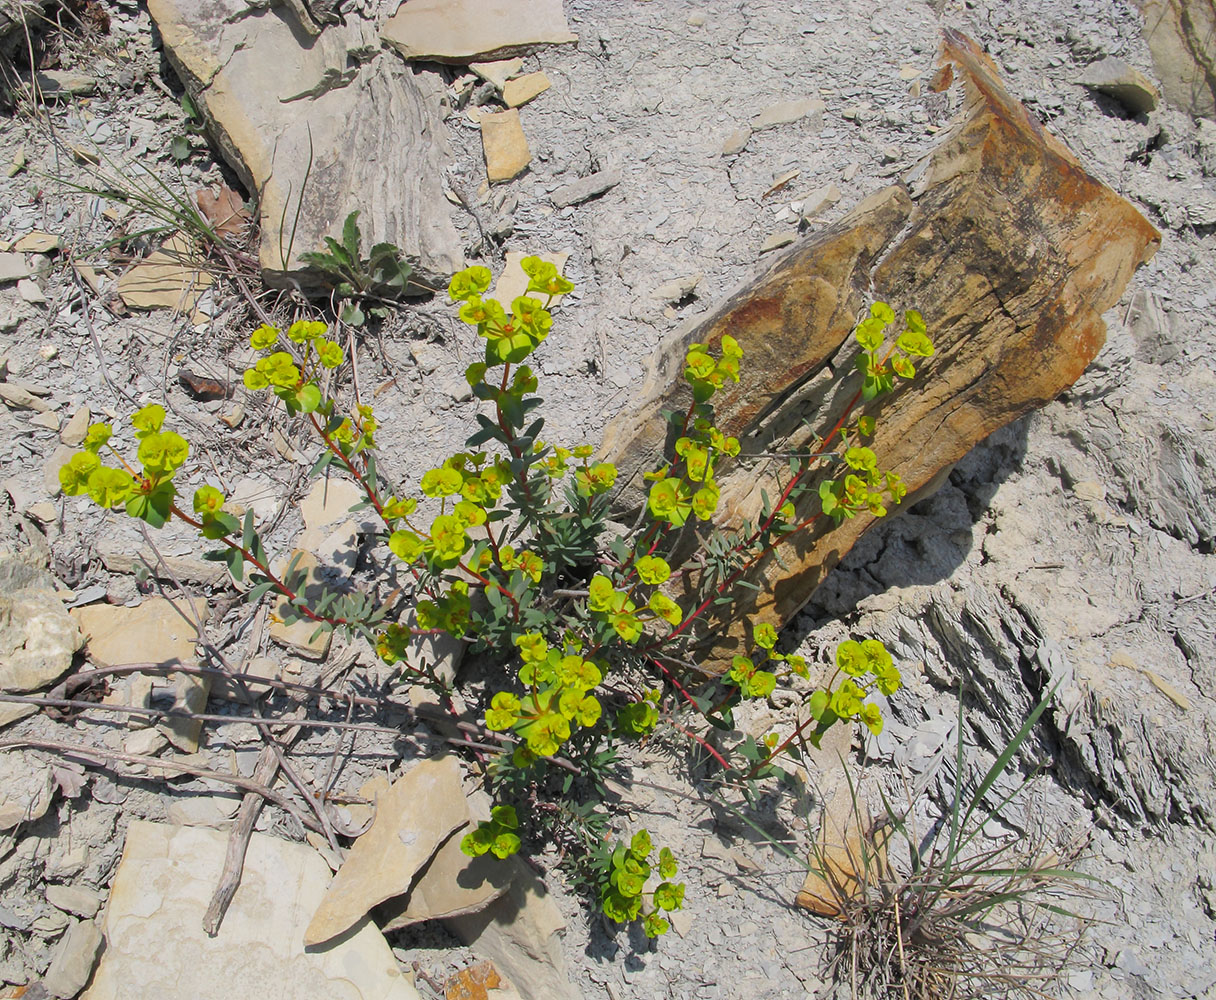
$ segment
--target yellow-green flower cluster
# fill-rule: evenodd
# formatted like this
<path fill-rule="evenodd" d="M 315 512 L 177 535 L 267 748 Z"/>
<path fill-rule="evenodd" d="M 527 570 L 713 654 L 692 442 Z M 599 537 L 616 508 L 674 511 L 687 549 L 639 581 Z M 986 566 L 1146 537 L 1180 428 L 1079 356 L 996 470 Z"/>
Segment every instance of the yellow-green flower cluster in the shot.
<path fill-rule="evenodd" d="M 753 627 L 753 643 L 761 652 L 752 658 L 740 656 L 735 657 L 728 675 L 740 688 L 741 692 L 747 697 L 765 697 L 773 690 L 776 680 L 795 675 L 805 678 L 810 675 L 805 659 L 798 654 L 787 654 L 777 651 L 778 633 L 772 624 L 760 623 Z M 780 675 L 758 669 L 756 660 L 772 664 L 785 663 L 786 672 Z"/>
<path fill-rule="evenodd" d="M 287 406 L 289 413 L 311 413 L 322 408 L 322 396 L 315 379 L 321 370 L 340 367 L 345 361 L 344 352 L 336 342 L 325 339 L 328 328 L 324 322 L 300 320 L 291 324 L 285 335 L 279 328 L 269 324 L 260 325 L 250 336 L 250 346 L 257 351 L 269 351 L 280 343 L 283 337 L 298 347 L 300 358 L 285 350 L 275 350 L 260 359 L 243 373 L 243 382 L 248 391 L 272 390 Z M 334 437 L 354 445 L 356 436 L 354 423 L 347 419 Z M 371 419 L 370 408 L 359 408 L 367 410 L 364 422 Z M 369 434 L 375 427 L 372 419 L 372 427 L 365 432 Z"/>
<path fill-rule="evenodd" d="M 462 852 L 471 857 L 477 857 L 489 852 L 502 860 L 518 851 L 521 844 L 520 837 L 516 834 L 519 824 L 515 809 L 509 805 L 495 806 L 491 811 L 491 820 L 479 822 L 476 828 L 463 838 L 460 845 Z"/>
<path fill-rule="evenodd" d="M 860 322 L 853 333 L 863 352 L 858 361 L 858 367 L 864 375 L 863 397 L 868 400 L 893 389 L 892 372 L 902 378 L 911 380 L 917 371 L 911 357 L 932 357 L 935 351 L 922 316 L 917 310 L 907 310 L 904 315 L 904 331 L 897 338 L 894 346 L 885 357 L 878 356 L 887 338 L 887 329 L 895 320 L 895 312 L 886 302 L 874 302 L 869 311 L 869 315 Z"/>
<path fill-rule="evenodd" d="M 402 520 L 406 526 L 393 530 L 389 537 L 389 549 L 409 565 L 425 557 L 429 570 L 436 572 L 456 567 L 473 546 L 468 530 L 487 523 L 488 512 L 497 503 L 510 476 L 510 465 L 501 458 L 489 463 L 484 453 L 459 453 L 446 461 L 442 466 L 428 470 L 422 477 L 420 487 L 422 494 L 442 502 L 441 512 L 425 531 L 409 521 L 417 506 L 415 501 L 391 499 L 384 505 L 384 518 L 392 526 Z M 520 553 L 506 570 L 517 568 L 537 581 L 543 567 L 532 553 Z M 492 560 L 492 554 L 484 550 L 477 568 L 485 569 Z"/>
<path fill-rule="evenodd" d="M 489 287 L 493 275 L 487 268 L 479 266 L 470 267 L 454 275 L 449 285 L 449 296 L 454 301 L 462 303 L 459 314 L 462 321 L 477 328 L 478 335 L 486 341 L 485 362 L 489 366 L 522 361 L 546 338 L 552 324 L 551 314 L 545 306 L 554 295 L 563 294 L 573 289 L 573 284 L 558 274 L 556 267 L 533 256 L 523 259 L 521 266 L 530 279 L 525 294 L 512 300 L 510 314 L 497 299 L 482 297 Z M 546 296 L 545 303 L 528 293 L 538 293 Z"/>
<path fill-rule="evenodd" d="M 621 923 L 637 919 L 642 913 L 644 891 L 654 869 L 649 860 L 653 847 L 649 832 L 643 829 L 637 832 L 628 845 L 619 842 L 610 855 L 607 876 L 600 889 L 601 905 L 606 916 Z M 678 866 L 671 850 L 665 846 L 659 853 L 658 874 L 663 881 L 649 894 L 652 905 L 643 918 L 643 928 L 648 937 L 657 937 L 667 932 L 671 925 L 660 913 L 682 909 L 686 885 L 669 881 L 678 873 Z"/>
<path fill-rule="evenodd" d="M 618 589 L 610 578 L 602 573 L 594 575 L 589 584 L 588 608 L 594 618 L 607 623 L 619 638 L 628 643 L 636 643 L 641 636 L 647 623 L 663 621 L 673 628 L 683 622 L 683 611 L 677 603 L 659 590 L 654 590 L 646 600 L 645 609 L 639 609 L 633 598 L 639 586 L 658 587 L 671 577 L 671 568 L 665 559 L 646 553 L 633 562 L 633 571 L 638 577 L 638 584 L 628 589 Z"/>
<path fill-rule="evenodd" d="M 875 735 L 883 730 L 881 710 L 876 703 L 864 701 L 870 693 L 876 691 L 886 696 L 894 694 L 902 685 L 902 678 L 890 654 L 881 641 L 873 638 L 861 641 L 847 640 L 838 645 L 835 659 L 837 671 L 845 676 L 834 689 L 817 691 L 810 698 L 811 715 L 818 721 L 830 716 L 842 719 L 860 719 Z"/>
<path fill-rule="evenodd" d="M 698 402 L 704 402 L 728 380 L 738 383 L 740 379 L 739 363 L 743 352 L 734 337 L 726 335 L 721 339 L 720 358 L 715 361 L 706 345 L 698 343 L 691 344 L 686 355 L 684 376 L 691 386 Z"/>
<path fill-rule="evenodd" d="M 772 672 L 760 669 L 751 658 L 737 654 L 732 660 L 732 664 L 728 676 L 739 688 L 742 696 L 752 698 L 767 697 L 775 689 L 776 677 Z"/>
<path fill-rule="evenodd" d="M 530 690 L 522 699 L 509 692 L 498 692 L 492 699 L 484 720 L 487 728 L 496 731 L 514 730 L 524 741 L 528 752 L 538 757 L 552 756 L 570 736 L 574 726 L 586 728 L 594 726 L 602 715 L 602 705 L 592 693 L 603 679 L 603 664 L 583 658 L 576 649 L 551 647 L 542 634 L 527 633 L 515 639 L 522 664 L 519 673 L 520 680 Z"/>
<path fill-rule="evenodd" d="M 843 456 L 844 465 L 851 470 L 842 479 L 825 481 L 820 484 L 819 493 L 823 513 L 831 517 L 838 523 L 846 518 L 853 518 L 859 511 L 868 511 L 876 517 L 887 515 L 886 502 L 899 504 L 906 494 L 906 487 L 896 473 L 883 471 L 878 468 L 877 457 L 872 449 L 862 446 L 854 446 L 846 449 Z"/>
<path fill-rule="evenodd" d="M 61 488 L 68 497 L 85 494 L 102 507 L 111 508 L 125 505 L 129 513 L 159 527 L 168 517 L 175 494 L 172 478 L 189 457 L 189 443 L 175 432 L 164 430 L 165 409 L 157 404 L 149 404 L 132 415 L 131 424 L 138 443 L 136 460 L 142 468 L 138 474 L 110 443 L 113 432 L 110 423 L 95 423 L 88 428 L 83 444 L 84 450 L 73 455 L 58 473 Z M 119 461 L 120 467 L 103 465 L 100 455 L 104 449 Z"/>
<path fill-rule="evenodd" d="M 736 438 L 726 436 L 704 416 L 697 416 L 675 443 L 676 462 L 644 477 L 653 481 L 648 498 L 648 508 L 653 517 L 679 528 L 691 517 L 706 521 L 713 517 L 720 499 L 720 492 L 713 476 L 715 465 L 721 456 L 736 457 L 741 447 Z M 733 337 L 723 336 L 722 355 L 716 362 L 703 344 L 694 344 L 688 349 L 684 376 L 692 387 L 696 404 L 704 403 L 728 379 L 738 382 L 741 350 Z"/>

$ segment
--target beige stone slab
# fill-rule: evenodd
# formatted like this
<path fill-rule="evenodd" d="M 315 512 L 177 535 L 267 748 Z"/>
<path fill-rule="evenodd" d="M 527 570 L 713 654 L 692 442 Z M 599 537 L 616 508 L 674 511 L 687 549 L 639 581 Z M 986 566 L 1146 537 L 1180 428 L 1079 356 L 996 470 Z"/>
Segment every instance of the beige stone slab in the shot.
<path fill-rule="evenodd" d="M 339 478 L 335 476 L 317 480 L 299 506 L 301 515 L 307 528 L 321 528 L 334 524 L 347 518 L 351 507 L 366 499 L 366 493 L 360 486 L 351 480 Z"/>
<path fill-rule="evenodd" d="M 31 231 L 15 240 L 11 249 L 20 252 L 48 253 L 60 249 L 64 244 L 61 236 L 40 231 Z"/>
<path fill-rule="evenodd" d="M 185 235 L 177 234 L 169 239 L 161 248 L 123 274 L 118 280 L 117 290 L 124 303 L 131 308 L 147 310 L 166 308 L 181 313 L 191 310 L 201 296 L 215 281 L 204 267 Z"/>
<path fill-rule="evenodd" d="M 504 102 L 511 108 L 522 106 L 550 88 L 551 82 L 543 71 L 538 71 L 508 81 L 502 89 Z"/>
<path fill-rule="evenodd" d="M 525 54 L 544 44 L 576 43 L 578 37 L 570 31 L 561 0 L 411 0 L 401 6 L 381 30 L 381 38 L 408 59 L 425 59 L 450 62 L 484 61 Z"/>
<path fill-rule="evenodd" d="M 492 183 L 509 180 L 523 172 L 530 165 L 531 153 L 522 126 L 518 110 L 511 109 L 500 113 L 480 115 L 480 126 L 488 180 Z"/>
<path fill-rule="evenodd" d="M 328 867 L 312 848 L 259 833 L 252 834 L 239 887 L 215 937 L 202 931 L 202 920 L 223 867 L 228 835 L 203 827 L 175 827 L 135 820 L 129 826 L 123 856 L 112 886 L 104 926 L 106 951 L 83 1000 L 235 1000 L 240 997 L 261 1000 L 420 1000 L 420 995 L 403 974 L 382 935 L 366 919 L 330 948 L 306 949 L 303 932 L 330 879 Z"/>
<path fill-rule="evenodd" d="M 70 611 L 86 638 L 90 658 L 100 665 L 115 666 L 148 662 L 157 663 L 194 663 L 197 632 L 174 608 L 171 602 L 163 598 L 152 598 L 133 608 L 104 604 L 89 605 Z M 207 603 L 201 599 L 194 599 L 194 610 L 200 617 L 207 615 Z"/>
<path fill-rule="evenodd" d="M 525 294 L 530 279 L 519 264 L 526 256 L 535 256 L 556 266 L 559 273 L 562 273 L 570 255 L 568 252 L 543 253 L 531 254 L 514 251 L 507 252 L 503 269 L 496 282 L 493 295 L 508 311 L 514 298 Z M 559 302 L 564 296 L 554 296 L 553 304 Z"/>
<path fill-rule="evenodd" d="M 319 944 L 347 931 L 375 906 L 407 890 L 416 875 L 453 831 L 469 822 L 469 808 L 462 789 L 460 767 L 454 756 L 419 763 L 396 782 L 377 800 L 375 819 L 370 829 L 356 841 L 304 933 L 305 944 Z"/>

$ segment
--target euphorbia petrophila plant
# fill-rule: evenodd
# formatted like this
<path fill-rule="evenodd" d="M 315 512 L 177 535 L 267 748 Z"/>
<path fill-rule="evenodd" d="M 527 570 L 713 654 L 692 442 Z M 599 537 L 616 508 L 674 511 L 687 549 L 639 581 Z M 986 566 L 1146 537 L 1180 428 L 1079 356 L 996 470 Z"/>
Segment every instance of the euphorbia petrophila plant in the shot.
<path fill-rule="evenodd" d="M 314 477 L 335 466 L 358 483 L 383 525 L 382 537 L 412 589 L 413 620 L 366 589 L 328 589 L 306 600 L 297 567 L 275 574 L 250 512 L 239 522 L 218 487 L 202 486 L 184 511 L 173 480 L 189 459 L 189 443 L 164 427 L 164 409 L 149 404 L 131 418 L 138 446 L 132 463 L 112 444 L 109 424 L 91 426 L 84 448 L 59 474 L 65 494 L 87 494 L 103 507 L 120 507 L 156 528 L 177 517 L 220 546 L 215 554 L 239 581 L 248 571 L 251 601 L 274 591 L 284 616 L 365 636 L 386 663 L 405 666 L 407 652 L 418 634 L 449 633 L 492 657 L 500 669 L 485 696 L 483 726 L 504 748 L 486 776 L 493 791 L 544 806 L 527 814 L 557 825 L 585 851 L 604 912 L 615 921 L 641 919 L 648 935 L 668 929 L 660 913 L 683 905 L 683 884 L 672 882 L 677 862 L 665 847 L 653 866 L 649 833 L 635 832 L 628 846 L 609 847 L 601 797 L 579 801 L 574 773 L 595 784 L 618 744 L 645 739 L 663 719 L 702 745 L 725 769 L 750 780 L 773 772 L 777 756 L 817 741 L 834 723 L 857 719 L 877 733 L 884 722 L 874 694 L 891 695 L 900 685 L 899 671 L 877 639 L 848 640 L 836 649 L 834 673 L 804 694 L 805 716 L 790 732 L 746 740 L 733 753 L 713 747 L 682 715 L 729 730 L 732 710 L 741 700 L 767 698 L 779 683 L 811 677 L 804 657 L 779 651 L 777 630 L 765 623 L 752 629 L 752 653 L 735 657 L 727 673 L 709 677 L 688 660 L 690 630 L 714 605 L 732 600 L 755 562 L 821 517 L 881 516 L 904 496 L 903 485 L 862 441 L 874 434 L 874 416 L 852 416 L 858 402 L 876 398 L 916 372 L 910 359 L 934 352 L 918 312 L 905 312 L 903 332 L 887 346 L 894 311 L 877 302 L 856 329 L 863 386 L 813 455 L 791 462 L 791 480 L 758 522 L 732 526 L 728 534 L 713 525 L 721 497 L 715 476 L 722 463 L 739 459 L 740 444 L 714 425 L 713 396 L 728 381 L 737 382 L 744 354 L 733 338 L 689 347 L 684 373 L 693 397 L 686 412 L 674 415 L 673 450 L 651 474 L 648 502 L 637 531 L 603 537 L 616 469 L 586 444 L 567 449 L 542 440 L 537 376 L 526 362 L 550 333 L 552 301 L 574 287 L 553 265 L 531 256 L 523 261 L 528 290 L 507 305 L 486 296 L 492 274 L 474 266 L 452 277 L 448 293 L 483 342 L 484 355 L 465 372 L 472 393 L 485 405 L 464 448 L 421 476 L 422 500 L 389 492 L 375 464 L 378 421 L 369 406 L 346 407 L 322 389 L 322 373 L 341 370 L 348 359 L 323 322 L 303 319 L 287 327 L 260 326 L 249 342 L 262 356 L 244 374 L 248 391 L 274 393 L 290 416 L 306 421 L 322 446 Z M 512 803 L 503 801 L 461 845 L 469 854 L 512 854 L 526 834 Z M 704 527 L 700 551 L 678 557 L 676 539 L 690 521 Z M 701 584 L 694 601 L 684 604 L 671 584 L 694 573 Z"/>

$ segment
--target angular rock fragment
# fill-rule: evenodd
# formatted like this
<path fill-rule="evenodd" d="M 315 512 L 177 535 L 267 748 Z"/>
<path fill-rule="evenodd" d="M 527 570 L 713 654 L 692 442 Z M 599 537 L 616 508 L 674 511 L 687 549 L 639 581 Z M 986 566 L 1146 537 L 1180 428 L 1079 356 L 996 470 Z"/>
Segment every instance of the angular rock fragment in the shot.
<path fill-rule="evenodd" d="M 134 309 L 150 309 L 167 308 L 182 314 L 191 310 L 205 291 L 214 284 L 214 277 L 207 271 L 205 263 L 186 237 L 179 233 L 171 237 L 164 246 L 133 266 L 120 277 L 117 284 L 117 290 L 124 303 Z"/>
<path fill-rule="evenodd" d="M 1216 63 L 1216 4 L 1211 0 L 1138 0 L 1144 23 L 1142 33 L 1148 44 L 1165 97 L 1174 106 L 1193 115 L 1210 119 L 1216 118 L 1216 74 L 1212 71 Z"/>
<path fill-rule="evenodd" d="M 550 196 L 555 207 L 561 208 L 580 203 L 601 195 L 620 183 L 623 175 L 619 169 L 610 169 L 589 175 L 555 189 Z"/>
<path fill-rule="evenodd" d="M 726 139 L 723 144 L 721 151 L 722 155 L 727 156 L 734 155 L 742 151 L 746 146 L 752 134 L 752 130 L 749 126 L 733 131 Z"/>
<path fill-rule="evenodd" d="M 2 252 L 0 256 L 0 284 L 6 284 L 26 279 L 31 273 L 23 253 L 11 252 Z"/>
<path fill-rule="evenodd" d="M 1161 237 L 1133 206 L 1098 181 L 1005 90 L 991 62 L 967 36 L 948 31 L 943 54 L 960 72 L 966 96 L 963 112 L 905 181 L 868 197 L 845 218 L 774 259 L 764 272 L 692 326 L 676 333 L 655 358 L 636 407 L 616 419 L 607 430 L 602 456 L 619 465 L 617 504 L 636 508 L 649 487 L 641 478 L 659 458 L 668 428 L 661 410 L 681 411 L 689 405 L 680 376 L 688 343 L 717 345 L 728 332 L 743 346 L 742 381 L 715 396 L 718 426 L 756 452 L 799 452 L 811 447 L 810 433 L 829 429 L 858 388 L 851 378 L 835 379 L 831 371 L 850 372 L 857 349 L 849 334 L 872 298 L 923 311 L 938 352 L 913 384 L 867 408 L 879 421 L 873 447 L 880 467 L 898 473 L 913 494 L 995 429 L 1056 397 L 1079 377 L 1105 340 L 1101 314 L 1118 299 L 1135 269 L 1154 253 Z M 739 621 L 785 623 L 874 519 L 860 516 L 832 530 L 822 517 L 776 560 L 767 556 L 750 574 L 759 592 L 741 592 L 729 620 L 708 622 L 703 658 L 718 666 L 743 647 Z M 722 470 L 722 506 L 731 518 L 759 517 L 762 490 L 779 497 L 785 463 L 770 460 Z M 813 489 L 798 517 L 807 519 L 819 509 Z"/>
<path fill-rule="evenodd" d="M 364 254 L 381 241 L 396 246 L 413 265 L 418 286 L 442 283 L 464 264 L 458 236 L 442 197 L 441 177 L 451 155 L 438 110 L 443 87 L 434 73 L 411 71 L 392 52 L 380 51 L 377 38 L 358 16 L 319 33 L 297 5 L 246 3 L 242 0 L 150 0 L 149 11 L 164 40 L 165 52 L 200 110 L 223 155 L 259 203 L 260 261 L 265 279 L 277 284 L 300 282 L 309 290 L 325 286 L 325 278 L 301 260 L 301 253 L 324 250 L 323 236 L 340 237 L 345 218 L 358 209 Z"/>
<path fill-rule="evenodd" d="M 1132 114 L 1143 114 L 1155 110 L 1159 96 L 1156 86 L 1144 73 L 1120 59 L 1108 57 L 1088 66 L 1078 82 L 1088 88 L 1114 98 Z"/>
<path fill-rule="evenodd" d="M 366 915 L 373 907 L 407 890 L 418 872 L 457 828 L 468 822 L 468 808 L 461 786 L 460 766 L 451 756 L 420 763 L 404 775 L 377 801 L 374 824 L 355 843 L 309 923 L 304 935 L 306 945 L 317 945 L 343 933 Z"/>
<path fill-rule="evenodd" d="M 561 0 L 496 0 L 492 4 L 479 0 L 408 0 L 384 25 L 380 36 L 406 58 L 462 63 L 472 61 L 499 60 L 528 53 L 545 44 L 577 43 L 578 36 L 570 32 Z"/>
<path fill-rule="evenodd" d="M 531 153 L 521 124 L 518 110 L 512 109 L 503 112 L 483 114 L 480 118 L 481 136 L 488 180 L 493 183 L 512 179 L 525 170 L 531 162 Z"/>
<path fill-rule="evenodd" d="M 228 838 L 223 832 L 197 827 L 175 827 L 136 820 L 129 825 L 123 856 L 112 885 L 104 923 L 106 951 L 83 1000 L 118 1000 L 136 995 L 168 1000 L 231 1000 L 238 997 L 266 1000 L 295 1000 L 306 997 L 340 997 L 355 1000 L 419 1000 L 419 994 L 401 972 L 385 940 L 368 921 L 363 921 L 340 941 L 321 949 L 305 949 L 302 932 L 329 882 L 329 869 L 313 849 L 256 832 L 251 837 L 240 885 L 217 933 L 209 937 L 202 929 L 203 917 L 223 868 Z"/>
<path fill-rule="evenodd" d="M 794 122 L 806 117 L 812 118 L 814 127 L 819 127 L 822 123 L 822 116 L 826 106 L 824 101 L 814 98 L 803 99 L 776 103 L 764 109 L 751 122 L 751 131 L 757 131 Z"/>
<path fill-rule="evenodd" d="M 469 68 L 471 70 L 487 82 L 492 83 L 499 91 L 503 90 L 507 82 L 521 70 L 523 65 L 523 60 L 519 58 L 514 58 L 487 62 L 480 62 L 470 63 Z"/>
<path fill-rule="evenodd" d="M 800 211 L 801 219 L 810 220 L 832 207 L 841 199 L 841 193 L 837 185 L 833 183 L 813 190 L 801 198 L 802 204 Z"/>
<path fill-rule="evenodd" d="M 91 920 L 74 921 L 58 944 L 50 966 L 43 979 L 43 985 L 49 994 L 62 1000 L 69 1000 L 79 994 L 89 980 L 102 948 L 103 940 L 102 934 L 96 923 Z"/>
<path fill-rule="evenodd" d="M 34 79 L 36 96 L 43 101 L 63 100 L 81 96 L 89 96 L 95 92 L 99 82 L 97 78 L 89 75 L 61 70 L 47 70 L 36 73 Z"/>
<path fill-rule="evenodd" d="M 513 108 L 527 103 L 551 87 L 551 83 L 544 72 L 534 72 L 509 81 L 502 88 L 503 99 L 507 106 Z"/>

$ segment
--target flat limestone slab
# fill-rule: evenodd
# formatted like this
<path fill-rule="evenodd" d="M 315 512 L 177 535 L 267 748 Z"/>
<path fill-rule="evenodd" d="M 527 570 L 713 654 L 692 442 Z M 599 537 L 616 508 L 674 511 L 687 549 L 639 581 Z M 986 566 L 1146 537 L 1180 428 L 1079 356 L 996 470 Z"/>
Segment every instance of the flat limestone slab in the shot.
<path fill-rule="evenodd" d="M 381 32 L 383 40 L 398 49 L 405 58 L 455 62 L 494 60 L 527 53 L 541 45 L 577 42 L 577 36 L 569 31 L 561 0 L 407 0 L 385 24 Z"/>
<path fill-rule="evenodd" d="M 242 881 L 216 937 L 207 937 L 201 923 L 222 868 L 228 836 L 220 831 L 195 827 L 176 827 L 136 820 L 129 827 L 123 856 L 112 886 L 104 924 L 106 950 L 84 1000 L 220 1000 L 298 1000 L 315 997 L 330 1000 L 420 1000 L 420 995 L 402 974 L 383 936 L 366 920 L 332 947 L 305 951 L 303 933 L 331 878 L 327 865 L 313 849 L 254 832 L 247 853 Z"/>
<path fill-rule="evenodd" d="M 293 5 L 281 2 L 251 4 L 240 0 L 150 0 L 148 10 L 163 38 L 165 52 L 207 122 L 210 133 L 245 187 L 258 195 L 261 239 L 259 253 L 264 278 L 271 284 L 324 288 L 316 273 L 303 265 L 300 254 L 324 249 L 323 236 L 339 238 L 347 215 L 358 209 L 364 257 L 375 243 L 386 242 L 398 247 L 414 267 L 418 289 L 445 286 L 451 274 L 463 266 L 461 244 L 441 191 L 441 177 L 452 156 L 438 106 L 443 87 L 436 73 L 412 71 L 395 53 L 382 50 L 371 24 L 353 15 L 345 25 L 330 25 L 316 38 Z"/>

